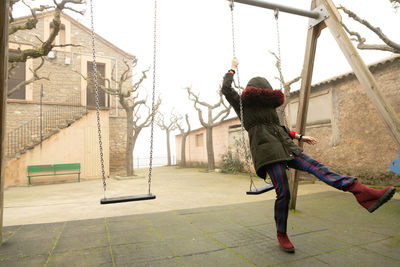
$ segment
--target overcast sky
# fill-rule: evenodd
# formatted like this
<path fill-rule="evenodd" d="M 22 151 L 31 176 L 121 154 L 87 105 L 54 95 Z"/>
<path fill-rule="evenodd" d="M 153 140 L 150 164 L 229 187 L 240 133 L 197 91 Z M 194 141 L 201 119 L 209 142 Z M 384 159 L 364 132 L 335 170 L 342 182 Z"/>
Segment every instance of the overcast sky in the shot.
<path fill-rule="evenodd" d="M 202 100 L 213 104 L 217 99 L 217 92 L 223 76 L 230 67 L 232 56 L 231 18 L 228 1 L 224 0 L 158 0 L 157 18 L 157 92 L 162 98 L 162 110 L 166 118 L 172 109 L 179 114 L 189 113 L 193 128 L 200 127 L 196 113 L 183 88 L 191 85 L 194 92 L 199 93 Z M 94 2 L 94 26 L 96 33 L 122 49 L 136 56 L 140 60 L 136 70 L 139 72 L 152 64 L 154 1 L 145 0 L 115 0 L 111 1 L 99 0 Z M 279 88 L 279 83 L 273 78 L 277 75 L 274 58 L 269 51 L 277 52 L 276 26 L 273 11 L 241 4 L 235 4 L 236 54 L 239 59 L 241 85 L 245 85 L 249 79 L 255 76 L 265 76 L 275 88 Z M 279 18 L 281 45 L 282 71 L 287 81 L 299 76 L 303 65 L 308 22 L 308 18 L 281 12 Z M 400 16 L 394 12 L 388 0 L 383 1 L 371 0 L 342 0 L 334 1 L 335 5 L 341 4 L 377 26 L 381 27 L 385 34 L 395 41 L 400 42 Z M 313 78 L 314 83 L 342 74 L 351 70 L 349 66 L 329 31 L 324 29 L 318 41 Z M 135 151 L 136 155 L 148 157 L 149 135 L 147 130 L 140 135 Z M 154 156 L 166 155 L 166 146 L 165 135 L 156 128 Z M 364 61 L 368 64 L 390 56 L 390 53 L 366 51 L 359 51 Z M 285 1 L 268 1 L 298 8 L 309 10 L 311 0 L 287 0 Z M 351 29 L 358 30 L 366 37 L 368 42 L 378 42 L 377 38 L 368 33 L 367 29 L 353 23 L 343 14 L 343 20 L 350 25 Z M 151 74 L 149 79 L 143 83 L 143 90 L 150 92 L 152 85 Z M 78 20 L 88 26 L 90 13 L 89 8 L 86 17 Z M 174 133 L 171 137 L 172 150 L 175 154 Z"/>

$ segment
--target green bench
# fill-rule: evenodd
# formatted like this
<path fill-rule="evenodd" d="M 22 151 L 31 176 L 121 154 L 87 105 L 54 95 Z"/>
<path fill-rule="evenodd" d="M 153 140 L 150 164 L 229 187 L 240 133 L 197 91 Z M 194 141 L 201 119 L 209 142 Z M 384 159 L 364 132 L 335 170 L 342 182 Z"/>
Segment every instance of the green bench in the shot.
<path fill-rule="evenodd" d="M 32 185 L 31 184 L 31 177 L 46 176 L 70 175 L 74 174 L 78 174 L 78 182 L 80 182 L 80 163 L 72 163 L 68 164 L 59 164 L 37 165 L 29 165 L 27 168 L 28 186 Z"/>

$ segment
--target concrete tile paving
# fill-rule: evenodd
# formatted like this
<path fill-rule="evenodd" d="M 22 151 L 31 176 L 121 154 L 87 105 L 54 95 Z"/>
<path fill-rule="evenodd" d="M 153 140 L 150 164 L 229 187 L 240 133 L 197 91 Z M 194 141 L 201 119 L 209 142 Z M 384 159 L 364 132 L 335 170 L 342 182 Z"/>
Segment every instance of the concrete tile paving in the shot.
<path fill-rule="evenodd" d="M 69 221 L 56 223 L 14 226 L 5 227 L 4 236 L 5 240 L 0 249 L 0 266 L 231 266 L 393 266 L 400 266 L 400 201 L 395 199 L 371 215 L 360 207 L 354 207 L 351 217 L 343 216 L 339 222 L 336 216 L 344 206 L 353 206 L 353 199 L 346 197 L 340 192 L 325 192 L 299 197 L 298 202 L 302 204 L 300 211 L 290 214 L 289 233 L 296 248 L 296 254 L 287 254 L 280 250 L 274 237 L 275 233 L 274 225 L 260 216 L 258 222 L 253 218 L 249 221 L 240 220 L 240 216 L 260 213 L 259 206 L 270 207 L 274 205 L 272 200 L 219 207 L 201 208 L 196 209 L 124 216 L 77 221 Z M 323 211 L 332 199 L 336 200 L 329 213 Z M 373 216 L 373 219 L 365 220 L 367 216 Z M 328 228 L 323 222 L 328 222 Z"/>
<path fill-rule="evenodd" d="M 234 196 L 227 196 L 225 192 L 215 197 L 228 197 L 227 203 L 217 198 L 216 203 L 199 196 L 204 202 L 199 206 L 175 200 L 171 197 L 164 203 L 158 199 L 149 204 L 142 202 L 134 202 L 126 204 L 116 204 L 106 210 L 100 210 L 90 218 L 76 219 L 77 214 L 71 214 L 66 221 L 52 221 L 54 214 L 62 214 L 53 203 L 48 214 L 42 220 L 50 222 L 27 224 L 28 217 L 20 215 L 7 220 L 22 223 L 8 225 L 3 228 L 3 242 L 0 247 L 0 266 L 94 266 L 201 266 L 352 266 L 400 266 L 400 201 L 397 197 L 372 214 L 361 208 L 350 194 L 332 190 L 317 190 L 311 186 L 300 186 L 296 212 L 291 212 L 289 217 L 288 232 L 296 248 L 296 253 L 288 254 L 279 249 L 275 236 L 275 227 L 273 219 L 273 193 L 249 200 L 234 202 Z M 9 205 L 8 216 L 17 214 L 17 210 L 29 211 L 29 207 L 24 207 L 22 201 Z M 46 213 L 45 206 L 39 200 L 31 211 L 42 207 L 42 215 Z M 98 207 L 91 204 L 88 197 L 85 211 Z M 107 216 L 102 212 L 121 209 L 125 212 L 120 216 L 120 211 L 115 211 Z M 165 192 L 161 191 L 161 198 L 174 190 L 171 188 Z M 76 211 L 79 203 L 69 202 Z M 196 181 L 186 177 L 186 181 L 195 183 Z M 36 216 L 33 221 L 38 222 L 42 218 Z M 64 210 L 65 202 L 57 207 Z M 312 188 L 305 194 L 304 188 Z M 232 188 L 233 195 L 239 193 Z M 22 194 L 24 189 L 16 189 Z M 226 189 L 226 184 L 219 184 Z M 147 207 L 147 212 L 141 212 Z M 216 175 L 222 179 L 227 178 Z M 79 185 L 66 185 L 72 187 Z"/>

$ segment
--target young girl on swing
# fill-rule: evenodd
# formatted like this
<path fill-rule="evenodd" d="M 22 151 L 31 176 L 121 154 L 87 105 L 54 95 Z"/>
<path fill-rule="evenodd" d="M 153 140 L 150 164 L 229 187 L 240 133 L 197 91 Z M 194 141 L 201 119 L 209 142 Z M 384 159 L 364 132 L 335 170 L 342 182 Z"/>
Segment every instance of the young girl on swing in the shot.
<path fill-rule="evenodd" d="M 293 138 L 312 145 L 317 143 L 315 138 L 290 131 L 286 127 L 281 126 L 275 109 L 283 104 L 285 100 L 284 94 L 279 90 L 273 90 L 266 78 L 256 77 L 251 79 L 240 96 L 231 86 L 238 63 L 237 58 L 233 58 L 231 68 L 224 76 L 221 90 L 227 100 L 240 118 L 240 97 L 243 105 L 243 124 L 248 133 L 250 144 L 250 149 L 255 169 L 258 176 L 265 179 L 268 173 L 274 186 L 277 195 L 274 208 L 277 231 L 277 238 L 281 249 L 287 252 L 294 252 L 295 250 L 286 233 L 290 197 L 290 193 L 286 168 L 292 168 L 308 172 L 314 175 L 322 181 L 340 190 L 352 192 L 359 203 L 370 212 L 374 211 L 391 198 L 395 192 L 395 188 L 390 186 L 379 190 L 368 187 L 357 181 L 357 178 L 339 174 L 331 170 L 326 166 L 304 153 L 302 149 L 293 142 Z"/>

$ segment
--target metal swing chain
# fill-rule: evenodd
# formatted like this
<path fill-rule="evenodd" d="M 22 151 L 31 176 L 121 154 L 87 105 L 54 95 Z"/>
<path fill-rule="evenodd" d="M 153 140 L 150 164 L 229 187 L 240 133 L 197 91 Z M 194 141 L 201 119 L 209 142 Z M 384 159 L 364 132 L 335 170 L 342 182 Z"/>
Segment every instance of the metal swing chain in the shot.
<path fill-rule="evenodd" d="M 277 40 L 278 56 L 278 68 L 280 77 L 279 82 L 280 80 L 280 90 L 282 91 L 284 86 L 283 83 L 283 77 L 281 67 L 282 60 L 281 59 L 281 52 L 280 39 L 279 20 L 279 9 L 275 9 L 274 11 L 274 15 L 276 23 Z"/>
<path fill-rule="evenodd" d="M 234 12 L 234 0 L 231 0 L 230 4 L 231 12 L 231 20 L 232 38 L 232 45 L 233 57 L 237 56 L 236 55 L 235 37 Z M 234 84 L 236 88 L 240 89 L 239 90 L 239 94 L 241 93 L 241 89 L 242 89 L 240 85 L 239 70 L 238 66 L 236 72 L 238 84 Z M 241 103 L 241 100 L 240 101 Z"/>
<path fill-rule="evenodd" d="M 153 153 L 153 148 L 154 132 L 154 128 L 155 106 L 155 99 L 156 77 L 156 51 L 157 45 L 156 47 L 157 41 L 157 0 L 154 0 L 154 21 L 153 42 L 153 77 L 152 98 L 152 104 L 151 125 L 150 147 L 149 171 L 148 178 L 148 193 L 150 196 L 151 192 L 151 182 L 152 175 Z"/>
<path fill-rule="evenodd" d="M 246 165 L 250 179 L 250 191 L 252 187 L 256 188 L 252 177 L 251 169 L 249 161 L 249 155 L 247 149 L 246 142 L 244 134 L 244 126 L 243 122 L 244 118 L 243 113 L 243 105 L 242 100 L 240 96 L 242 92 L 242 89 L 240 85 L 239 68 L 237 67 L 236 73 L 237 75 L 238 85 L 237 87 L 239 91 L 240 116 L 241 130 L 241 135 L 242 143 L 245 155 L 246 163 Z M 237 56 L 236 55 L 235 38 L 234 7 L 234 0 L 231 0 L 230 5 L 231 10 L 232 42 L 233 57 Z"/>
<path fill-rule="evenodd" d="M 106 198 L 106 184 L 105 171 L 104 162 L 103 149 L 101 135 L 100 110 L 99 95 L 98 74 L 96 60 L 95 39 L 94 28 L 94 24 L 93 5 L 92 0 L 90 0 L 91 22 L 91 40 L 92 44 L 93 66 L 93 74 L 95 89 L 95 93 L 96 111 L 97 119 L 98 137 L 99 145 L 100 157 L 102 174 L 102 178 L 104 194 L 104 198 Z"/>

